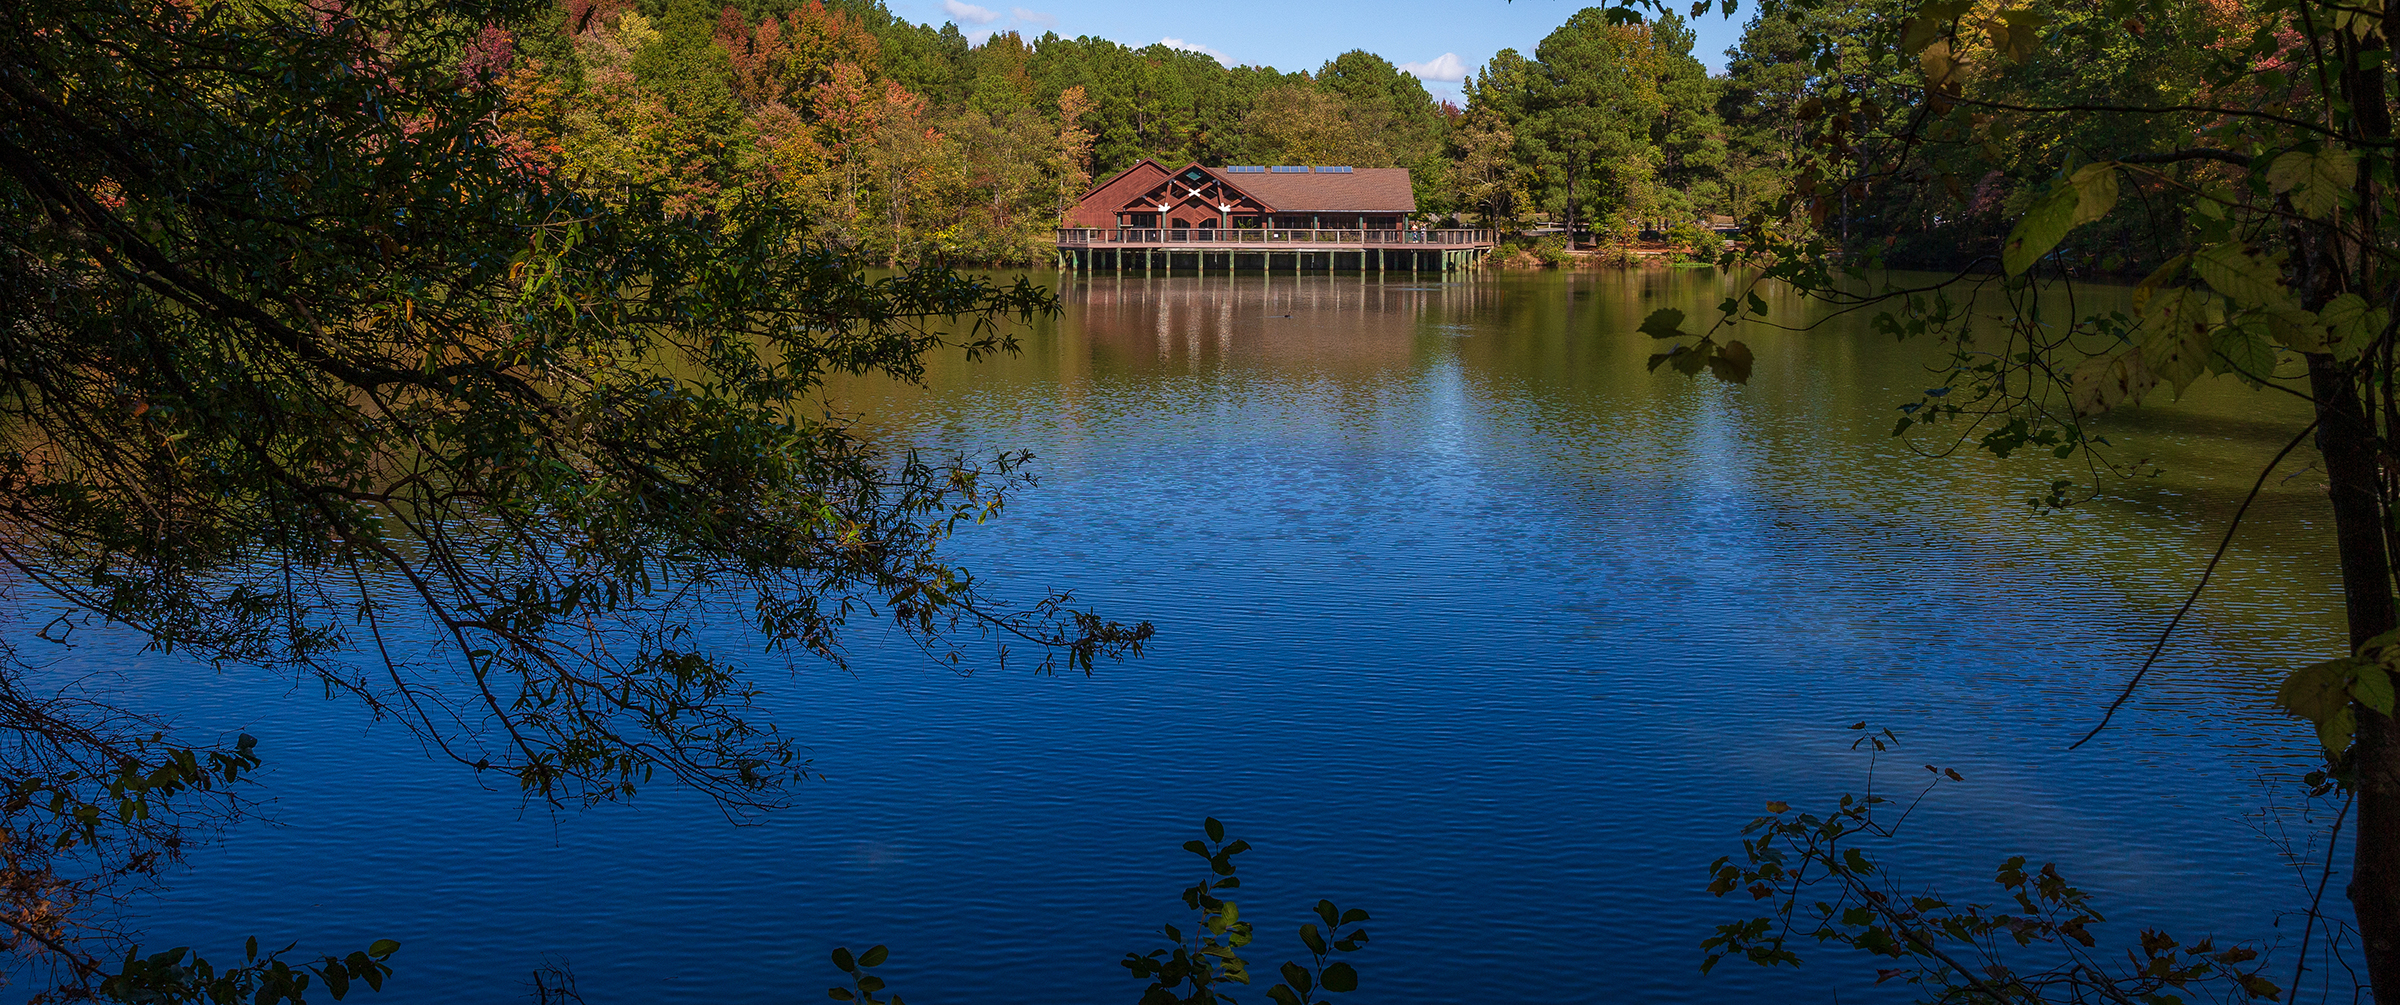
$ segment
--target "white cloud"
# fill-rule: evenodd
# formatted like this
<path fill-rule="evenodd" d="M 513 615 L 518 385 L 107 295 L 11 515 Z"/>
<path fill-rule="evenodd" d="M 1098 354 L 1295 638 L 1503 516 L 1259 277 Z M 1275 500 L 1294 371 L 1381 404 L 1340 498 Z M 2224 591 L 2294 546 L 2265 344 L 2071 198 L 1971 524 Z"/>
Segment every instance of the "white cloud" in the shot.
<path fill-rule="evenodd" d="M 1000 13 L 987 8 L 954 0 L 943 0 L 943 8 L 948 15 L 958 21 L 979 25 L 988 24 L 999 19 Z"/>
<path fill-rule="evenodd" d="M 1011 12 L 1012 16 L 1020 22 L 1047 27 L 1055 27 L 1058 21 L 1057 17 L 1051 14 L 1037 11 L 1022 7 L 1012 7 Z"/>
<path fill-rule="evenodd" d="M 1425 80 L 1455 83 L 1463 81 L 1467 74 L 1467 67 L 1456 53 L 1446 53 L 1428 62 L 1412 62 L 1400 64 L 1398 68 L 1403 72 Z"/>
<path fill-rule="evenodd" d="M 1232 66 L 1231 57 L 1220 51 L 1207 46 L 1170 37 L 1163 37 L 1156 43 L 1172 49 L 1201 53 L 1210 56 L 1226 66 Z"/>

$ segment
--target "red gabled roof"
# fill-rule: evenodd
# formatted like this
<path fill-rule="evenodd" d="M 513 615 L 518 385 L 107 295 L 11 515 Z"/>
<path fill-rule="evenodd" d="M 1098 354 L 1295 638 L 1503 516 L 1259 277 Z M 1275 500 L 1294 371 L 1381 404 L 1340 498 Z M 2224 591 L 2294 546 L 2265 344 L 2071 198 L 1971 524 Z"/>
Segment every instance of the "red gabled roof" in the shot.
<path fill-rule="evenodd" d="M 1066 225 L 1072 227 L 1113 228 L 1118 225 L 1115 214 L 1119 206 L 1153 188 L 1172 175 L 1153 160 L 1145 158 L 1089 190 L 1068 217 Z"/>
<path fill-rule="evenodd" d="M 1417 210 L 1408 168 L 1358 168 L 1344 173 L 1278 173 L 1272 172 L 1231 174 L 1221 168 L 1208 170 L 1254 196 L 1278 213 L 1329 213 L 1410 214 Z"/>
<path fill-rule="evenodd" d="M 1133 203 L 1169 180 L 1195 170 L 1275 214 L 1319 213 L 1410 214 L 1417 209 L 1407 168 L 1365 168 L 1342 172 L 1234 172 L 1193 163 L 1172 172 L 1147 157 L 1088 191 L 1068 215 L 1067 227 L 1115 228 L 1119 211 L 1139 211 Z"/>
<path fill-rule="evenodd" d="M 1215 186 L 1228 200 L 1247 204 L 1258 212 L 1273 212 L 1272 207 L 1236 184 L 1221 177 L 1216 171 L 1194 161 L 1164 177 L 1158 182 L 1112 207 L 1116 212 L 1150 212 L 1158 206 L 1151 198 L 1157 198 L 1172 206 L 1184 205 L 1209 186 Z M 1252 212 L 1252 208 L 1242 208 L 1239 212 Z"/>

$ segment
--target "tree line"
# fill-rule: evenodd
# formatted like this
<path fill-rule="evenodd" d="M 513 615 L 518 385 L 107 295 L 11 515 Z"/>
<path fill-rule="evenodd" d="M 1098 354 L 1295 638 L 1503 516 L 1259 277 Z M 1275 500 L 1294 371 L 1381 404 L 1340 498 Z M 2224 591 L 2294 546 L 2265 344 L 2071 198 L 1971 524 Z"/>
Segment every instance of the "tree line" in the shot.
<path fill-rule="evenodd" d="M 1838 120 L 1813 129 L 1827 88 L 1865 94 L 1877 88 L 1871 33 L 1905 14 L 1884 0 L 1795 5 L 1752 17 L 1723 74 L 1712 75 L 1694 52 L 1695 33 L 1673 12 L 1641 20 L 1597 7 L 1575 13 L 1527 53 L 1504 49 L 1462 83 L 1463 104 L 1439 100 L 1383 56 L 1351 50 L 1309 72 L 1224 64 L 1205 54 L 1158 44 L 1136 48 L 1099 38 L 997 32 L 975 45 L 954 23 L 935 27 L 895 17 L 879 0 L 564 0 L 518 22 L 485 26 L 459 56 L 462 83 L 502 89 L 501 125 L 526 159 L 591 194 L 624 202 L 637 188 L 661 194 L 673 212 L 712 214 L 743 198 L 775 197 L 798 204 L 821 240 L 871 261 L 1028 264 L 1046 260 L 1058 218 L 1090 184 L 1147 157 L 1175 163 L 1328 164 L 1411 168 L 1424 221 L 1522 232 L 1562 226 L 1599 245 L 1706 219 L 1783 215 L 1794 198 L 1812 203 L 1812 225 L 1832 244 L 1910 266 L 1961 265 L 1989 249 L 2058 152 L 2114 139 L 1995 108 L 1978 114 L 1969 146 L 1923 166 L 1933 186 L 1862 185 L 1820 202 L 1812 189 L 1855 138 Z M 2208 87 L 2208 52 L 2252 31 L 2257 17 L 2239 0 L 2178 4 L 2157 18 L 2106 18 L 2097 4 L 2069 5 L 2020 31 L 2092 38 L 2089 57 L 2064 75 L 2020 74 L 2008 81 L 2020 103 L 2040 105 L 2081 96 L 2139 94 L 2170 104 Z M 2187 208 L 2162 188 L 2165 210 L 2078 242 L 2085 267 L 2120 272 L 2155 266 L 2177 235 L 2151 222 Z"/>

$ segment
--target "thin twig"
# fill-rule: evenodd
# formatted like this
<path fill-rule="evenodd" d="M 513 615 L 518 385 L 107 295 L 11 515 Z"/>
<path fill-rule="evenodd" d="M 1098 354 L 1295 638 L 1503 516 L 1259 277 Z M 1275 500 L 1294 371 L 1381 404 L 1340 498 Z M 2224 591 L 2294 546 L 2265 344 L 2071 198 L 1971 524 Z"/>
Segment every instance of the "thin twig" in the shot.
<path fill-rule="evenodd" d="M 2067 749 L 2072 750 L 2080 747 L 2109 725 L 2119 708 L 2129 699 L 2161 654 L 2165 646 L 2194 605 L 2226 553 L 2247 510 L 2260 494 L 2271 472 L 2317 428 L 2318 423 L 2312 420 L 2262 469 L 2256 481 L 2229 522 L 2220 542 L 2198 581 L 2152 647 L 2141 666 L 2106 709 L 2100 721 Z"/>
<path fill-rule="evenodd" d="M 2356 797 L 2355 790 L 2346 797 L 2342 807 L 2330 829 L 2329 842 L 2319 883 L 2313 893 L 2292 985 L 2292 992 L 2296 998 L 2306 969 L 2306 962 L 2314 926 L 2320 917 L 2320 905 L 2329 881 L 2344 820 Z"/>

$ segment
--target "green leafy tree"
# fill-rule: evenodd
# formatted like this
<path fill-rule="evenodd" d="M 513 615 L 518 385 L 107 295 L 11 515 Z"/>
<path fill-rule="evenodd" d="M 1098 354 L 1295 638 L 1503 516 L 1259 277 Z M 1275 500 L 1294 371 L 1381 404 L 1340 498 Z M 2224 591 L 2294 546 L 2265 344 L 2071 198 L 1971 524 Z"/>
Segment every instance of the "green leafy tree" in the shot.
<path fill-rule="evenodd" d="M 1392 162 L 1390 137 L 1339 93 L 1304 81 L 1281 85 L 1260 95 L 1249 113 L 1247 125 L 1258 160 L 1284 164 L 1342 164 L 1380 168 Z"/>
<path fill-rule="evenodd" d="M 1403 73 L 1387 59 L 1361 50 L 1352 50 L 1322 65 L 1315 78 L 1319 86 L 1341 96 L 1349 109 L 1348 114 L 1362 132 L 1376 139 L 1384 158 L 1381 162 L 1352 161 L 1359 166 L 1409 167 L 1420 212 L 1444 212 L 1449 210 L 1455 185 L 1449 176 L 1450 163 L 1444 147 L 1452 123 L 1416 77 Z"/>
<path fill-rule="evenodd" d="M 991 517 L 1023 479 L 1021 454 L 974 462 L 889 453 L 798 403 L 830 372 L 917 377 L 926 351 L 1007 351 L 998 320 L 1052 309 L 1047 293 L 924 270 L 872 281 L 805 239 L 790 205 L 749 194 L 714 205 L 679 206 L 660 185 L 632 182 L 611 202 L 584 193 L 504 136 L 490 71 L 460 80 L 457 57 L 488 23 L 525 24 L 535 12 L 513 3 L 353 0 L 336 9 L 272 3 L 202 9 L 111 0 L 35 0 L 0 11 L 0 519 L 0 554 L 26 603 L 128 627 L 189 658 L 276 670 L 404 724 L 465 772 L 507 779 L 533 800 L 604 802 L 668 780 L 712 794 L 735 812 L 777 805 L 806 770 L 792 740 L 755 715 L 755 652 L 732 657 L 695 642 L 695 623 L 746 625 L 764 652 L 840 661 L 848 625 L 887 619 L 948 660 L 982 632 L 1023 641 L 1071 668 L 1138 649 L 1149 628 L 1108 623 L 1056 596 L 1024 608 L 1001 604 L 935 550 L 954 529 Z M 57 913 L 100 910 L 127 857 L 180 847 L 172 810 L 207 802 L 257 763 L 251 749 L 179 746 L 146 709 L 39 693 L 24 652 L 0 649 L 0 715 L 9 731 L 0 850 L 18 882 L 0 884 L 0 917 L 31 937 L 11 945 L 48 961 L 67 992 L 220 1000 L 218 978 L 185 955 L 123 956 Z M 252 952 L 225 994 L 307 990 L 293 965 Z M 315 980 L 377 982 L 389 946 L 325 961 Z"/>
<path fill-rule="evenodd" d="M 1728 164 L 1726 128 L 1715 112 L 1722 86 L 1691 53 L 1697 37 L 1681 19 L 1669 14 L 1658 19 L 1651 29 L 1661 109 L 1659 118 L 1651 125 L 1650 143 L 1657 152 L 1657 170 L 1649 179 L 1641 208 L 1663 228 L 1692 220 L 1700 214 L 1717 211 L 1726 204 L 1722 179 Z"/>
<path fill-rule="evenodd" d="M 2349 637 L 2324 643 L 2334 659 L 2293 671 L 2276 701 L 2314 724 L 2328 761 L 2327 778 L 2355 798 L 2349 898 L 2376 1000 L 2400 1001 L 2400 729 L 2394 728 L 2390 671 L 2400 663 L 2393 573 L 2400 542 L 2393 444 L 2400 441 L 2394 342 L 2400 331 L 2400 193 L 2393 189 L 2394 82 L 2385 9 L 2281 0 L 2189 6 L 2143 0 L 1990 6 L 1940 0 L 1872 10 L 1855 34 L 1802 33 L 1794 54 L 1821 72 L 1797 107 L 1802 143 L 1821 158 L 1795 175 L 1786 201 L 1748 221 L 1761 281 L 1779 280 L 1849 309 L 1873 310 L 1883 331 L 1942 345 L 1939 386 L 1903 406 L 1895 432 L 1935 451 L 1963 448 L 2044 455 L 2079 466 L 2034 499 L 2037 506 L 2071 506 L 2112 477 L 2144 470 L 2113 452 L 2097 425 L 2103 415 L 2215 375 L 2307 398 L 2316 417 L 2274 460 L 2279 464 L 2313 438 L 2326 479 Z M 1976 178 L 2008 222 L 1955 280 L 1900 288 L 1867 273 L 1888 240 L 1846 247 L 1826 231 L 1827 215 L 1861 199 L 1957 200 L 1958 178 Z M 2133 292 L 2134 309 L 2071 313 L 2076 275 L 2122 237 L 2109 228 L 2132 226 L 2158 243 L 2163 261 Z M 1748 365 L 1717 367 L 1738 344 L 1719 332 L 1766 310 L 1755 295 L 1728 298 L 1717 320 L 1692 333 L 1676 317 L 1654 316 L 1644 329 L 1677 343 L 1658 359 L 1746 380 Z M 2002 310 L 1999 330 L 1965 334 L 1969 293 Z M 1769 0 L 1758 14 L 1806 23 L 1812 4 Z M 2140 66 L 2090 67 L 2097 57 L 2158 54 Z M 1884 217 L 1876 229 L 1894 233 L 1905 221 Z M 1987 190 L 2020 179 L 2006 196 Z"/>
<path fill-rule="evenodd" d="M 1665 112 L 1653 68 L 1649 33 L 1644 27 L 1596 8 L 1585 8 L 1543 40 L 1527 70 L 1518 136 L 1531 142 L 1534 155 L 1560 182 L 1558 205 L 1571 235 L 1586 229 L 1591 219 L 1625 207 L 1629 190 L 1657 164 L 1649 128 Z"/>
<path fill-rule="evenodd" d="M 1522 153 L 1528 146 L 1515 132 L 1524 119 L 1525 90 L 1530 84 L 1528 61 L 1513 49 L 1504 49 L 1462 85 L 1467 104 L 1462 116 L 1449 135 L 1448 144 L 1454 159 L 1452 171 L 1458 204 L 1487 227 L 1519 232 L 1528 224 L 1535 205 L 1530 187 L 1537 167 Z"/>

